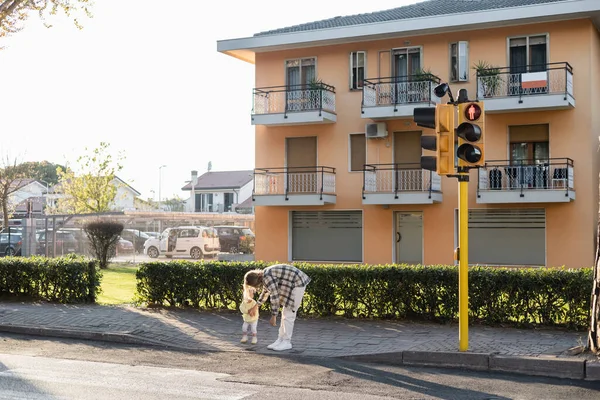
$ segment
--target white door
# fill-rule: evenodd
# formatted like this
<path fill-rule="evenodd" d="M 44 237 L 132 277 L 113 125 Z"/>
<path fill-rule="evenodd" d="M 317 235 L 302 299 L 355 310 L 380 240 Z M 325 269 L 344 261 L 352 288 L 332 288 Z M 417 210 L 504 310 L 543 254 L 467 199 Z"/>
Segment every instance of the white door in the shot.
<path fill-rule="evenodd" d="M 423 229 L 422 212 L 395 212 L 395 222 L 396 263 L 417 264 L 422 264 L 423 260 Z"/>
<path fill-rule="evenodd" d="M 176 249 L 175 253 L 180 254 L 184 254 L 186 255 L 190 253 L 190 251 L 194 244 L 198 242 L 198 238 L 200 231 L 199 229 L 189 228 L 179 230 L 179 234 L 177 238 Z"/>

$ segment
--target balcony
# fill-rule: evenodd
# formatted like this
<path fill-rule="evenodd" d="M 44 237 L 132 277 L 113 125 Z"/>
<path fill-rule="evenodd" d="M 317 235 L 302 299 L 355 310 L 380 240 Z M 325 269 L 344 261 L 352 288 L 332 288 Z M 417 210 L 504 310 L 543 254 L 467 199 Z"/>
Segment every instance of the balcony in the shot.
<path fill-rule="evenodd" d="M 573 96 L 573 74 L 572 67 L 565 62 L 540 65 L 532 65 L 522 68 L 525 72 L 514 73 L 514 68 L 507 67 L 482 69 L 477 72 L 477 100 L 484 100 L 486 113 L 495 113 L 525 111 L 558 110 L 575 108 L 575 100 Z"/>
<path fill-rule="evenodd" d="M 561 159 L 535 160 L 521 160 L 516 162 L 504 161 L 488 161 L 484 167 L 479 169 L 479 174 L 477 196 L 477 203 L 548 203 L 569 202 L 575 199 L 573 176 L 573 160 L 566 158 Z"/>
<path fill-rule="evenodd" d="M 317 84 L 282 86 L 259 88 L 253 89 L 253 98 L 252 125 L 264 125 L 268 126 L 336 123 L 335 102 L 335 87 L 325 84 L 319 83 Z"/>
<path fill-rule="evenodd" d="M 440 82 L 439 78 L 430 74 L 423 74 L 421 75 L 401 76 L 395 77 L 371 79 L 364 80 L 362 95 L 362 118 L 378 119 L 395 118 L 412 118 L 414 108 L 434 105 L 440 102 L 439 98 L 433 94 L 433 90 Z"/>
<path fill-rule="evenodd" d="M 252 199 L 255 206 L 304 206 L 332 204 L 336 204 L 335 183 L 335 168 L 322 166 L 304 167 L 257 168 L 254 172 L 254 186 Z"/>
<path fill-rule="evenodd" d="M 368 205 L 413 204 L 430 204 L 442 202 L 441 183 L 440 177 L 436 172 L 415 168 L 416 164 L 406 164 L 398 163 L 396 164 L 366 164 L 363 173 L 363 193 L 362 191 L 363 204 Z"/>

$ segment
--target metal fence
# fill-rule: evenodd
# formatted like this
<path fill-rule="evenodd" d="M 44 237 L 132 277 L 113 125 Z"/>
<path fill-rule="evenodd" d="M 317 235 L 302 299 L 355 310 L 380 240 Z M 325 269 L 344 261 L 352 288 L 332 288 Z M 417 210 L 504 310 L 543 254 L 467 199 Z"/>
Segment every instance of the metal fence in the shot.
<path fill-rule="evenodd" d="M 86 223 L 98 220 L 120 222 L 125 226 L 116 250 L 115 257 L 133 261 L 144 259 L 143 250 L 143 244 L 148 236 L 158 237 L 165 229 L 180 226 L 204 226 L 208 227 L 223 226 L 236 226 L 245 227 L 254 231 L 254 214 L 220 213 L 147 212 L 128 211 L 96 214 L 57 215 L 37 216 L 20 220 L 13 220 L 11 226 L 2 230 L 0 234 L 0 256 L 29 256 L 36 255 L 50 257 L 57 257 L 69 254 L 75 254 L 90 256 L 89 241 L 83 229 Z M 231 254 L 228 259 L 247 259 L 241 255 Z"/>

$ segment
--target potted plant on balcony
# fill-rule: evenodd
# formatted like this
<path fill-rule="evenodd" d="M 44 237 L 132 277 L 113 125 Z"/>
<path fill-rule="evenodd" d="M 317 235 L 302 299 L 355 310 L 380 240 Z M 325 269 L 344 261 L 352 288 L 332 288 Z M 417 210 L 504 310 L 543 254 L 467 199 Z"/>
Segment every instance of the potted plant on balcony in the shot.
<path fill-rule="evenodd" d="M 485 97 L 492 97 L 497 94 L 497 90 L 501 84 L 500 69 L 492 65 L 485 61 L 479 60 L 472 68 L 477 72 L 478 82 L 478 93 L 480 93 Z"/>
<path fill-rule="evenodd" d="M 409 102 L 425 102 L 430 100 L 430 91 L 433 90 L 434 84 L 436 78 L 429 68 L 419 68 L 413 72 L 411 79 L 412 82 L 408 84 L 409 88 L 407 93 Z"/>

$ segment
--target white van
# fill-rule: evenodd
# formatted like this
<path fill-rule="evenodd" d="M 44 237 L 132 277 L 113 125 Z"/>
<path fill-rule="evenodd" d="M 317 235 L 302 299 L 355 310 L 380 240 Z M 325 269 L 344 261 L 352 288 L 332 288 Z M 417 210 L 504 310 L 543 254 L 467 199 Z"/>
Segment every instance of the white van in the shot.
<path fill-rule="evenodd" d="M 201 259 L 207 257 L 216 257 L 220 251 L 219 238 L 215 229 L 210 227 L 196 226 L 180 226 L 182 227 L 169 228 L 165 229 L 159 238 L 151 238 L 147 240 L 144 245 L 144 253 L 152 258 L 156 258 L 160 255 L 164 255 L 168 258 L 175 256 L 189 256 L 195 259 Z"/>

